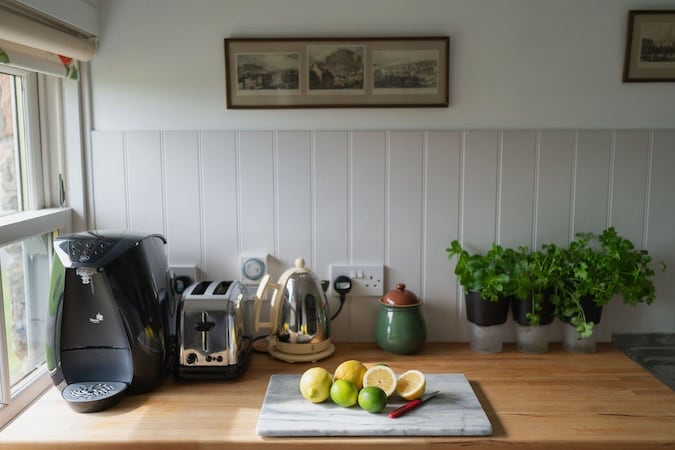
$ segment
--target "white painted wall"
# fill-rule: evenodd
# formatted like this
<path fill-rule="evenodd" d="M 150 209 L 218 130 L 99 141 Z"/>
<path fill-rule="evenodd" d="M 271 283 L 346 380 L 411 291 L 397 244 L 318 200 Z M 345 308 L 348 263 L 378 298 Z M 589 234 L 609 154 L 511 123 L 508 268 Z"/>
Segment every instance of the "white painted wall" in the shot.
<path fill-rule="evenodd" d="M 91 4 L 86 0 L 60 0 L 56 2 L 52 0 L 18 0 L 18 2 L 40 11 L 64 22 L 78 29 L 94 36 L 98 36 L 98 20 L 99 16 L 97 7 Z"/>
<path fill-rule="evenodd" d="M 92 66 L 95 129 L 102 130 L 185 129 L 313 129 L 558 128 L 670 128 L 675 122 L 675 90 L 672 83 L 621 83 L 628 9 L 655 8 L 675 8 L 675 0 L 338 0 L 113 0 L 100 2 L 100 50 Z M 446 35 L 451 37 L 450 76 L 450 108 L 414 109 L 250 111 L 227 110 L 225 106 L 224 37 L 363 36 L 383 36 Z"/>
<path fill-rule="evenodd" d="M 330 263 L 385 263 L 387 289 L 402 281 L 424 298 L 430 341 L 466 340 L 463 303 L 444 250 L 454 237 L 475 248 L 486 248 L 495 240 L 507 245 L 567 242 L 575 231 L 599 231 L 611 225 L 675 269 L 675 176 L 675 90 L 672 83 L 621 84 L 627 9 L 675 7 L 674 1 L 577 0 L 338 0 L 230 0 L 224 1 L 116 0 L 101 2 L 101 43 L 91 69 L 94 122 L 92 160 L 95 227 L 159 231 L 168 235 L 171 264 L 197 263 L 209 278 L 236 278 L 239 253 L 269 251 L 281 269 L 300 255 L 324 279 Z M 446 109 L 230 110 L 225 109 L 223 38 L 249 36 L 380 36 L 386 35 L 447 35 L 451 36 L 450 107 Z M 606 341 L 613 331 L 672 331 L 675 327 L 675 278 L 659 273 L 656 304 L 634 310 L 615 303 L 608 307 L 598 333 Z M 335 323 L 334 334 L 337 340 L 371 340 L 377 306 L 374 299 L 352 299 Z"/>

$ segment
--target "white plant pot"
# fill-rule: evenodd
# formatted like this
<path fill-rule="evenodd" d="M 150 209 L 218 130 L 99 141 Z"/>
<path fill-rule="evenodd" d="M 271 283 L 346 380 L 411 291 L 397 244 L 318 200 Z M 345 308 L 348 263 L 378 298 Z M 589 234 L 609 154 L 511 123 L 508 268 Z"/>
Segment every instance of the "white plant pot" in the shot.
<path fill-rule="evenodd" d="M 563 339 L 562 344 L 564 349 L 569 352 L 578 353 L 592 353 L 596 351 L 597 334 L 597 330 L 594 330 L 592 335 L 587 338 L 580 337 L 578 332 L 574 326 L 568 323 L 563 323 Z"/>
<path fill-rule="evenodd" d="M 518 351 L 528 353 L 543 353 L 548 350 L 548 346 L 550 329 L 550 325 L 526 326 L 516 323 L 516 343 Z"/>
<path fill-rule="evenodd" d="M 480 353 L 498 353 L 502 351 L 504 328 L 504 324 L 489 326 L 482 326 L 469 322 L 470 338 L 470 346 L 472 351 Z"/>

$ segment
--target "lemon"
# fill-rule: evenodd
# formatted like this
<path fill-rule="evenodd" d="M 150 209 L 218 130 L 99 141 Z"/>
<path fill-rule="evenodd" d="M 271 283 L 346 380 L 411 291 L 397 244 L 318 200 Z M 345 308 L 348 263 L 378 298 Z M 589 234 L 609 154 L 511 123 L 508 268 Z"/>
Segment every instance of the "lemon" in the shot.
<path fill-rule="evenodd" d="M 330 397 L 333 402 L 342 407 L 350 407 L 356 404 L 358 399 L 358 391 L 354 384 L 344 379 L 340 379 L 333 382 L 330 388 Z"/>
<path fill-rule="evenodd" d="M 413 400 L 419 398 L 424 394 L 426 387 L 426 382 L 424 374 L 421 371 L 412 369 L 405 372 L 398 378 L 396 392 L 399 396 L 406 400 Z"/>
<path fill-rule="evenodd" d="M 381 388 L 386 394 L 388 398 L 396 391 L 397 381 L 394 371 L 388 366 L 381 364 L 369 368 L 365 373 L 363 379 L 363 387 L 374 386 Z"/>
<path fill-rule="evenodd" d="M 367 369 L 361 361 L 355 360 L 348 360 L 341 363 L 336 369 L 333 377 L 333 381 L 342 380 L 346 380 L 351 382 L 359 391 L 363 385 L 363 377 Z"/>
<path fill-rule="evenodd" d="M 319 403 L 324 401 L 329 397 L 330 389 L 332 382 L 330 373 L 326 369 L 319 367 L 314 367 L 305 371 L 302 376 L 299 384 L 301 393 L 305 399 L 315 403 Z"/>
<path fill-rule="evenodd" d="M 388 398 L 384 390 L 376 386 L 367 386 L 362 388 L 358 395 L 358 403 L 361 408 L 371 413 L 377 413 L 381 411 L 386 407 Z"/>

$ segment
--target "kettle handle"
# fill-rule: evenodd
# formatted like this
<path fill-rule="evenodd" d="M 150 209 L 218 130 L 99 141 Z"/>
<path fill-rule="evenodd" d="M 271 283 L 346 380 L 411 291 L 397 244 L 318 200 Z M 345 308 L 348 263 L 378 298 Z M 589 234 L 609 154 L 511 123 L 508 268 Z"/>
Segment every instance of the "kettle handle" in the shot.
<path fill-rule="evenodd" d="M 270 328 L 273 335 L 276 331 L 276 322 L 278 314 L 275 308 L 276 304 L 275 300 L 278 294 L 280 288 L 279 284 L 270 283 L 271 278 L 269 274 L 265 274 L 260 283 L 256 292 L 255 299 L 255 324 L 254 326 L 255 332 L 259 332 L 261 328 Z M 260 312 L 264 296 L 268 288 L 272 288 L 275 291 L 270 304 L 269 322 L 260 322 Z"/>

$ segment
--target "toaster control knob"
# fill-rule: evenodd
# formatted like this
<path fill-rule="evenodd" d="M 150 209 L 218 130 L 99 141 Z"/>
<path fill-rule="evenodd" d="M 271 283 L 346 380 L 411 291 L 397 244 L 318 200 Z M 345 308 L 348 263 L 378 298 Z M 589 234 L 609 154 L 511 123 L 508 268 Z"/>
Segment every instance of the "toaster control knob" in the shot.
<path fill-rule="evenodd" d="M 189 364 L 194 364 L 197 360 L 197 355 L 194 353 L 190 353 L 187 355 L 186 362 Z"/>
<path fill-rule="evenodd" d="M 212 358 L 209 354 L 207 357 L 206 355 L 206 360 L 207 362 L 211 362 L 212 360 Z"/>

